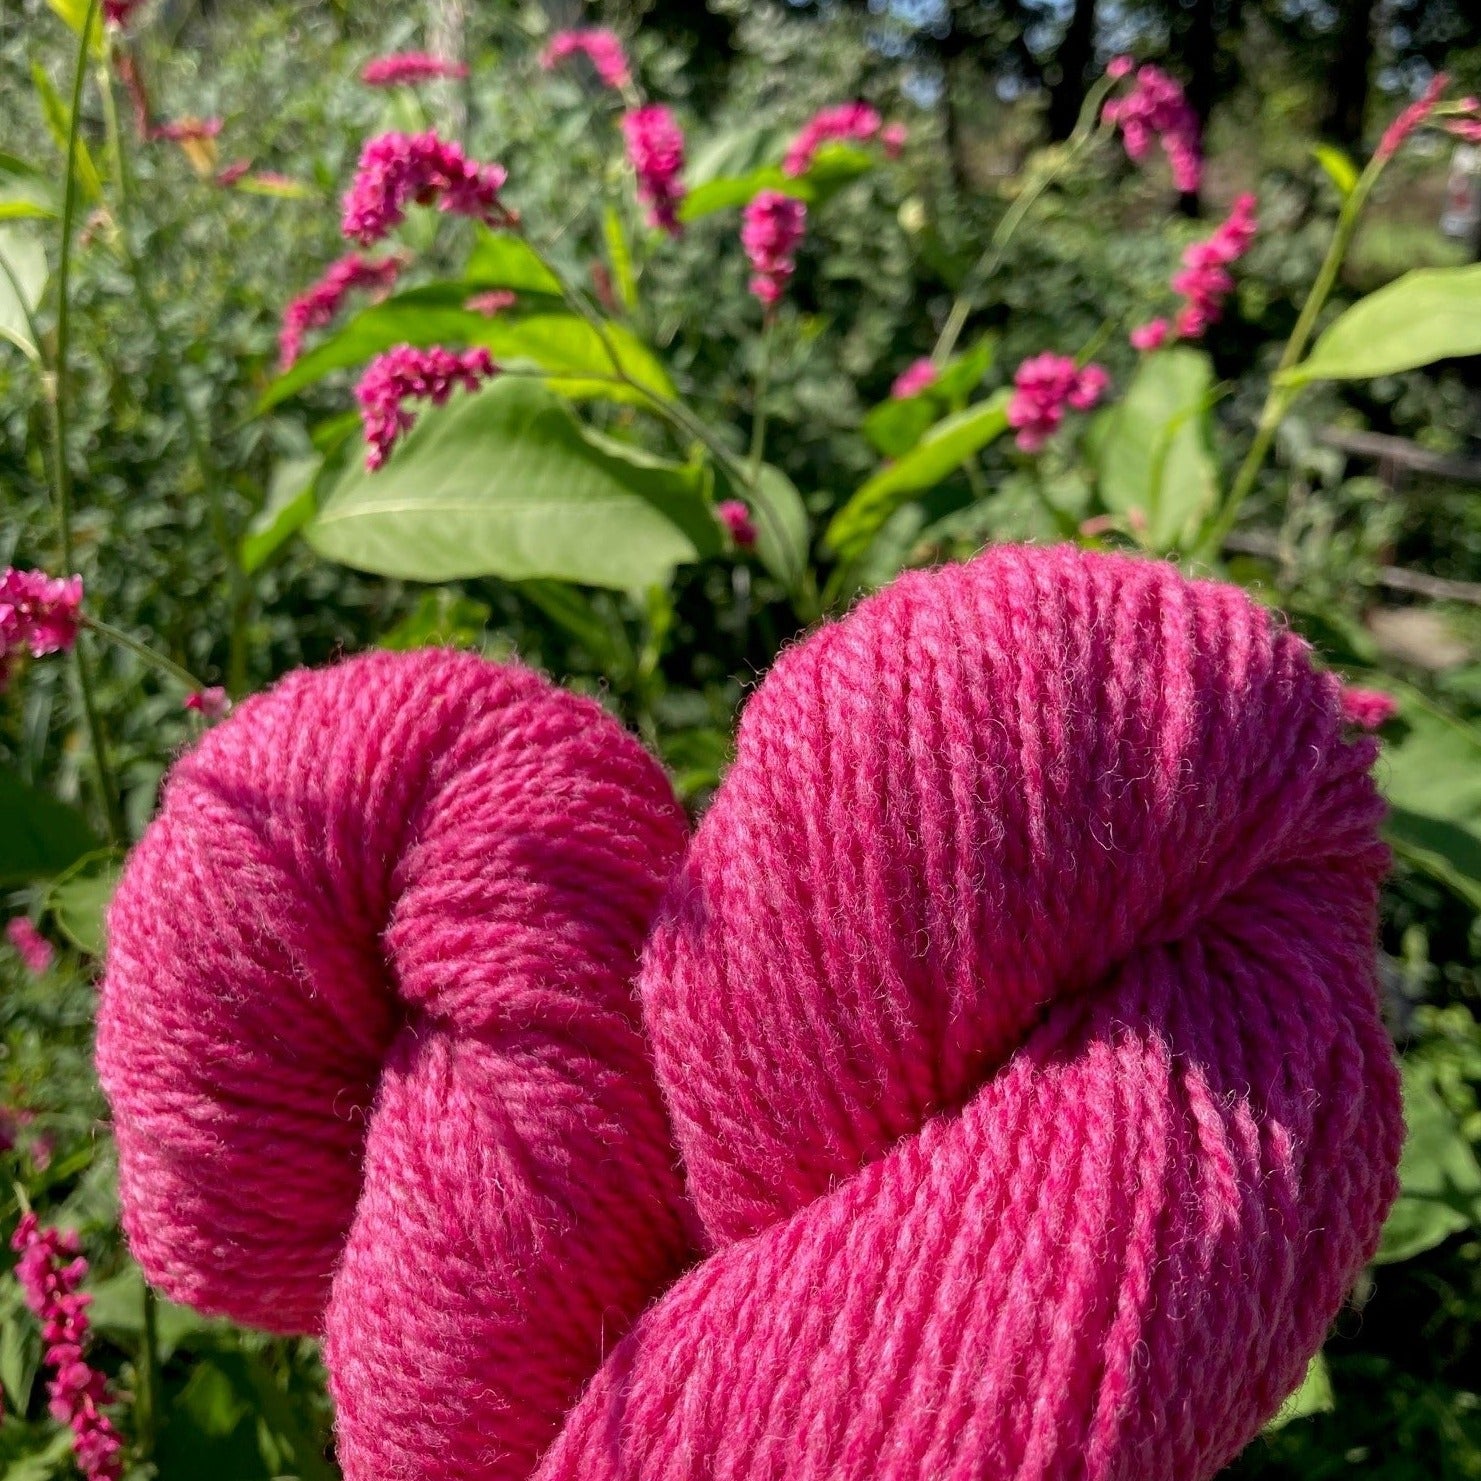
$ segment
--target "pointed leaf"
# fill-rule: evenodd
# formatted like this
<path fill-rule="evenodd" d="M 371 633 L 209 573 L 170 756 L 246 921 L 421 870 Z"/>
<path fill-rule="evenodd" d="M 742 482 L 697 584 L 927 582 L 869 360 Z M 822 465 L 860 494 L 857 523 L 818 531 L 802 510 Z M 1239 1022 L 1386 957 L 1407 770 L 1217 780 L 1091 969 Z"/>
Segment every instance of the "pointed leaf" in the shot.
<path fill-rule="evenodd" d="M 1481 263 L 1469 266 L 1415 269 L 1353 304 L 1321 334 L 1305 360 L 1281 377 L 1282 384 L 1297 386 L 1319 379 L 1366 379 L 1422 367 L 1442 360 L 1481 354 Z"/>
<path fill-rule="evenodd" d="M 1317 162 L 1336 188 L 1343 199 L 1348 198 L 1357 183 L 1360 171 L 1346 153 L 1335 146 L 1320 144 L 1313 147 L 1312 153 Z"/>
<path fill-rule="evenodd" d="M 248 576 L 257 571 L 295 534 L 313 517 L 316 508 L 314 487 L 325 460 L 323 456 L 315 454 L 307 457 L 288 459 L 278 464 L 272 474 L 265 503 L 251 521 L 241 543 L 239 558 L 243 570 Z"/>
<path fill-rule="evenodd" d="M 89 855 L 80 860 L 50 886 L 45 899 L 45 905 L 64 935 L 80 950 L 94 956 L 102 956 L 105 944 L 105 916 L 121 874 L 121 863 L 112 851 L 104 850 Z"/>
<path fill-rule="evenodd" d="M 49 130 L 61 155 L 64 168 L 67 160 L 71 114 L 70 108 L 57 91 L 41 63 L 34 60 L 31 69 L 31 76 Z M 93 202 L 101 196 L 102 184 L 100 175 L 80 131 L 75 144 L 75 164 L 77 180 L 85 198 Z"/>
<path fill-rule="evenodd" d="M 675 567 L 718 549 L 719 535 L 704 494 L 704 470 L 670 464 L 586 433 L 564 401 L 536 381 L 506 376 L 477 392 L 426 412 L 387 465 L 372 475 L 357 456 L 305 533 L 313 547 L 329 559 L 382 575 L 432 582 L 479 576 L 509 579 L 551 578 L 632 591 L 669 580 Z"/>
<path fill-rule="evenodd" d="M 55 876 L 98 847 L 98 842 L 82 815 L 70 806 L 28 784 L 15 771 L 0 767 L 0 886 L 10 886 Z"/>
<path fill-rule="evenodd" d="M 4 227 L 0 229 L 0 336 L 14 344 L 33 360 L 39 359 L 39 351 L 32 334 L 32 318 L 43 294 L 49 271 L 43 244 L 33 232 L 24 228 Z"/>
<path fill-rule="evenodd" d="M 509 233 L 480 230 L 478 239 L 464 267 L 463 276 L 467 285 L 482 289 L 499 288 L 557 298 L 563 296 L 561 283 L 530 246 L 520 238 Z"/>

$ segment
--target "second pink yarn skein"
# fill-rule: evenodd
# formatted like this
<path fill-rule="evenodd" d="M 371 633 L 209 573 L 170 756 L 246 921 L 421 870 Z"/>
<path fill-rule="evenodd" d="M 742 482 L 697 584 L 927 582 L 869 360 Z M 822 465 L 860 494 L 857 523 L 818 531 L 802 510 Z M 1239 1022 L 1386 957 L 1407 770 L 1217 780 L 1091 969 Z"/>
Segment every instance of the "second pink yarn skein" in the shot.
<path fill-rule="evenodd" d="M 325 1325 L 349 1481 L 539 1477 L 544 1481 L 1204 1481 L 1249 1441 L 1295 1383 L 1379 1236 L 1402 1137 L 1395 1068 L 1377 1008 L 1373 956 L 1381 806 L 1368 774 L 1375 743 L 1344 724 L 1337 682 L 1243 593 L 1130 558 L 1004 547 L 963 566 L 909 576 L 785 653 L 745 709 L 735 763 L 681 863 L 682 821 L 655 765 L 600 712 L 526 674 L 444 654 L 381 656 L 290 679 L 216 729 L 179 768 L 114 906 L 98 1056 L 118 1127 L 127 1228 L 145 1271 L 175 1295 L 275 1327 Z M 630 989 L 635 953 L 657 907 L 641 968 L 641 1019 Z M 689 1234 L 704 1254 L 677 1282 Z"/>

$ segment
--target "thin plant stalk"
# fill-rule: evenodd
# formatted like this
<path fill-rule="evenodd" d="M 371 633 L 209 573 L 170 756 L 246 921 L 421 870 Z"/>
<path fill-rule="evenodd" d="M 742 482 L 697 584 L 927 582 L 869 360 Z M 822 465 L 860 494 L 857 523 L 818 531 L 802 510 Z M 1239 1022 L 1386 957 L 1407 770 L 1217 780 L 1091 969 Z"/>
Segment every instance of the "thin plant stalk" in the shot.
<path fill-rule="evenodd" d="M 769 392 L 771 375 L 774 319 L 769 313 L 764 322 L 755 383 L 751 441 L 749 451 L 747 481 L 753 491 L 757 486 L 764 455 L 767 418 L 766 399 Z"/>
<path fill-rule="evenodd" d="M 1255 435 L 1224 500 L 1199 543 L 1198 555 L 1207 560 L 1217 560 L 1246 498 L 1252 492 L 1276 434 L 1301 388 L 1286 384 L 1283 377 L 1302 360 L 1349 249 L 1368 198 L 1388 159 L 1375 153 L 1343 203 L 1328 250 L 1278 362 L 1257 423 Z"/>
<path fill-rule="evenodd" d="M 192 692 L 197 692 L 205 687 L 202 682 L 182 666 L 136 639 L 123 630 L 89 614 L 83 614 L 82 623 L 102 637 L 124 648 Z"/>
<path fill-rule="evenodd" d="M 86 76 L 89 40 L 98 18 L 99 0 L 89 0 L 81 29 L 72 84 L 57 275 L 58 305 L 54 356 L 47 398 L 53 454 L 53 487 L 64 574 L 75 568 L 75 550 L 72 520 L 73 493 L 67 452 L 69 431 L 70 271 L 77 202 L 77 159 L 82 95 Z M 81 635 L 71 651 L 84 721 L 92 753 L 100 802 L 111 841 L 119 845 L 125 836 L 121 806 L 95 698 L 91 668 Z"/>

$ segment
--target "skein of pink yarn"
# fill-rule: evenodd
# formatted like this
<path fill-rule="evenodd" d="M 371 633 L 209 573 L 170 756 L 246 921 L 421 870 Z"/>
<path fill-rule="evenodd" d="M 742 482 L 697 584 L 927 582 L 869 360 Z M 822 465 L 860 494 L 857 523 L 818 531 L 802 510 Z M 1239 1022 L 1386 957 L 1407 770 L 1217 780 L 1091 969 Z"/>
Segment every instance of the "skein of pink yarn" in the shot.
<path fill-rule="evenodd" d="M 668 821 L 608 863 L 608 891 L 569 891 L 536 934 L 498 887 L 518 835 L 556 870 L 595 795 L 553 784 L 554 763 L 491 771 L 492 720 L 472 749 L 424 745 L 422 727 L 462 660 L 425 654 L 296 677 L 220 726 L 179 771 L 114 908 L 99 1057 L 118 1123 L 129 1234 L 147 1272 L 173 1292 L 246 1317 L 313 1324 L 344 1225 L 353 1227 L 328 1305 L 329 1354 L 346 1476 L 628 1481 L 1203 1481 L 1247 1443 L 1290 1391 L 1378 1239 L 1402 1139 L 1397 1080 L 1373 981 L 1380 804 L 1368 774 L 1376 743 L 1345 725 L 1336 679 L 1314 672 L 1303 645 L 1240 592 L 1130 558 L 1004 547 L 963 566 L 911 575 L 786 653 L 746 707 L 735 762 L 669 887 L 642 959 L 642 1021 L 688 1182 L 685 1207 L 641 1050 L 581 1027 L 589 1001 L 615 1004 L 640 930 L 602 914 L 628 874 L 644 880 L 622 922 L 641 917 L 680 848 L 672 802 L 609 722 L 598 753 L 632 758 L 607 813 Z M 397 1054 L 457 1051 L 489 1026 L 536 1036 L 535 1061 L 570 1089 L 579 1114 L 528 1104 L 518 1163 L 492 1152 L 525 1096 L 512 1064 L 431 1095 Z M 390 725 L 417 739 L 393 800 L 365 782 L 365 739 Z M 534 1020 L 509 1008 L 486 941 L 520 940 L 523 976 L 551 985 Z M 605 934 L 615 944 L 595 992 L 566 984 Z M 613 1153 L 590 1156 L 592 1095 L 605 1086 Z M 686 1227 L 697 1227 L 702 1259 L 674 1282 Z M 417 882 L 448 851 L 439 912 Z M 383 1031 L 352 1029 L 370 1000 L 392 1002 Z M 560 1381 L 532 1380 L 559 1331 Z M 348 726 L 341 708 L 353 694 L 382 721 Z M 362 1170 L 356 1117 L 337 1116 L 340 1097 L 370 1120 Z M 499 806 L 463 769 L 507 781 Z M 424 805 L 450 788 L 462 807 Z"/>
<path fill-rule="evenodd" d="M 175 1299 L 273 1331 L 323 1333 L 347 1481 L 525 1475 L 606 1350 L 687 1253 L 677 1162 L 641 1035 L 633 979 L 648 922 L 685 841 L 685 819 L 659 767 L 596 703 L 559 691 L 531 672 L 437 651 L 372 655 L 289 677 L 212 730 L 172 773 L 159 815 L 131 856 L 113 905 L 96 1055 L 114 1115 L 125 1229 L 146 1275 Z"/>

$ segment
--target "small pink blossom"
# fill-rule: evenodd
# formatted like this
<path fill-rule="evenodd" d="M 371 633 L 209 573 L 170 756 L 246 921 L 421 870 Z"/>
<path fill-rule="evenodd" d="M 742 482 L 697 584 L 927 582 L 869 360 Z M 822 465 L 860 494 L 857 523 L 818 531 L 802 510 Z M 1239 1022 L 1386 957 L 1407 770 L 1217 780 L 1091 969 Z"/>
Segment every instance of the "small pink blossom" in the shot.
<path fill-rule="evenodd" d="M 1108 385 L 1108 376 L 1100 366 L 1092 364 L 1080 369 L 1071 357 L 1046 353 L 1023 361 L 1014 377 L 1015 389 L 1007 410 L 1007 422 L 1017 430 L 1016 443 L 1024 452 L 1037 452 L 1061 424 L 1066 406 L 1083 411 L 1093 406 Z"/>
<path fill-rule="evenodd" d="M 42 976 L 50 969 L 55 955 L 53 946 L 37 929 L 30 919 L 24 916 L 16 916 L 7 923 L 5 934 L 7 940 L 20 957 L 27 970 L 34 976 Z"/>
<path fill-rule="evenodd" d="M 890 395 L 894 400 L 907 399 L 918 395 L 936 382 L 939 377 L 939 370 L 931 358 L 919 358 L 898 375 L 892 384 Z"/>
<path fill-rule="evenodd" d="M 717 505 L 715 513 L 737 547 L 743 550 L 751 550 L 757 543 L 757 531 L 749 510 L 745 504 L 738 500 L 726 500 Z"/>
<path fill-rule="evenodd" d="M 887 157 L 894 160 L 899 157 L 908 139 L 908 131 L 905 125 L 899 122 L 891 122 L 883 127 L 880 136 L 882 146 Z"/>
<path fill-rule="evenodd" d="M 389 87 L 399 85 L 409 85 L 439 79 L 461 79 L 469 76 L 469 68 L 465 63 L 422 52 L 406 52 L 382 56 L 366 63 L 359 74 L 362 83 L 374 87 Z"/>
<path fill-rule="evenodd" d="M 1171 287 L 1185 299 L 1174 320 L 1174 330 L 1178 338 L 1191 339 L 1200 337 L 1221 316 L 1224 301 L 1235 284 L 1228 267 L 1246 253 L 1258 229 L 1255 213 L 1256 197 L 1245 192 L 1237 197 L 1228 216 L 1208 239 L 1191 244 L 1183 253 L 1181 270 L 1172 277 Z"/>
<path fill-rule="evenodd" d="M 40 571 L 7 567 L 0 575 L 0 689 L 4 686 L 11 664 L 23 651 L 35 658 L 72 649 L 80 623 L 80 608 L 83 592 L 81 577 L 53 578 Z"/>
<path fill-rule="evenodd" d="M 879 112 L 868 104 L 855 101 L 822 109 L 813 116 L 796 137 L 788 149 L 783 164 L 784 172 L 792 176 L 800 176 L 808 170 L 819 148 L 826 142 L 850 140 L 866 142 L 879 134 L 882 124 Z"/>
<path fill-rule="evenodd" d="M 189 116 L 154 125 L 151 130 L 151 137 L 179 144 L 215 139 L 221 132 L 224 123 L 220 117 L 200 118 Z"/>
<path fill-rule="evenodd" d="M 1385 161 L 1393 157 L 1410 135 L 1423 125 L 1434 110 L 1449 80 L 1447 73 L 1436 72 L 1421 97 L 1400 112 L 1385 131 L 1375 152 L 1375 159 Z"/>
<path fill-rule="evenodd" d="M 503 289 L 485 290 L 471 296 L 464 303 L 465 310 L 477 313 L 485 317 L 492 318 L 514 306 L 518 300 L 518 295 L 513 290 Z"/>
<path fill-rule="evenodd" d="M 801 201 L 769 188 L 758 193 L 744 209 L 741 239 L 753 270 L 749 289 L 769 310 L 779 301 L 795 268 L 795 252 L 802 238 L 806 221 L 806 207 Z"/>
<path fill-rule="evenodd" d="M 355 179 L 344 201 L 342 234 L 367 246 L 377 242 L 403 221 L 411 204 L 436 205 L 443 211 L 463 215 L 490 224 L 507 224 L 513 219 L 497 197 L 508 176 L 499 164 L 479 164 L 469 159 L 457 144 L 444 141 L 433 130 L 417 135 L 391 131 L 370 139 L 363 148 Z"/>
<path fill-rule="evenodd" d="M 40 1322 L 45 1348 L 42 1361 L 52 1374 L 47 1388 L 52 1418 L 72 1429 L 74 1455 L 79 1471 L 90 1481 L 119 1481 L 123 1462 L 123 1440 L 102 1408 L 115 1401 L 105 1375 L 85 1362 L 84 1352 L 90 1334 L 87 1308 L 92 1298 L 79 1290 L 89 1268 L 75 1232 L 41 1228 L 34 1212 L 24 1213 L 10 1241 L 19 1256 L 14 1272 L 28 1305 Z"/>
<path fill-rule="evenodd" d="M 1167 318 L 1157 317 L 1145 324 L 1135 327 L 1130 331 L 1129 338 L 1131 345 L 1136 349 L 1144 352 L 1153 351 L 1162 347 L 1169 335 L 1171 328 Z"/>
<path fill-rule="evenodd" d="M 1129 75 L 1135 69 L 1135 62 L 1131 56 L 1122 54 L 1113 58 L 1107 66 L 1107 76 L 1114 80 L 1119 80 Z"/>
<path fill-rule="evenodd" d="M 182 700 L 182 709 L 197 713 L 209 721 L 224 717 L 231 710 L 231 702 L 225 689 L 220 686 L 209 686 L 192 692 Z"/>
<path fill-rule="evenodd" d="M 541 52 L 539 60 L 543 70 L 552 70 L 560 63 L 575 55 L 586 55 L 603 83 L 613 89 L 624 90 L 631 86 L 632 78 L 627 58 L 620 39 L 613 31 L 605 28 L 584 28 L 557 32 Z"/>
<path fill-rule="evenodd" d="M 1365 730 L 1376 731 L 1395 717 L 1398 712 L 1397 702 L 1392 696 L 1382 691 L 1350 686 L 1343 686 L 1340 698 L 1342 714 L 1346 721 Z"/>
<path fill-rule="evenodd" d="M 333 262 L 317 282 L 289 303 L 285 311 L 279 337 L 279 371 L 286 371 L 298 360 L 306 333 L 330 323 L 348 295 L 356 289 L 366 289 L 378 299 L 390 291 L 406 261 L 399 254 L 372 261 L 357 252 L 351 252 Z"/>
<path fill-rule="evenodd" d="M 673 236 L 679 235 L 681 228 L 677 218 L 677 209 L 686 192 L 680 178 L 685 162 L 685 143 L 683 135 L 671 111 L 662 105 L 648 105 L 623 114 L 622 125 L 629 159 L 636 176 L 638 196 L 647 208 L 649 223 Z"/>
<path fill-rule="evenodd" d="M 1129 91 L 1105 103 L 1102 116 L 1106 122 L 1120 126 L 1127 154 L 1133 161 L 1141 162 L 1147 155 L 1154 140 L 1160 143 L 1169 164 L 1175 185 L 1180 191 L 1190 192 L 1198 189 L 1202 171 L 1199 121 L 1178 82 L 1153 64 L 1141 66 Z M 1112 75 L 1123 77 L 1129 74 L 1129 67 Z"/>
<path fill-rule="evenodd" d="M 251 171 L 252 163 L 251 159 L 242 159 L 231 162 L 218 171 L 215 177 L 215 183 L 218 187 L 229 188 L 237 183 Z"/>
<path fill-rule="evenodd" d="M 1447 132 L 1467 143 L 1474 144 L 1481 143 L 1481 120 L 1471 119 L 1456 119 L 1446 122 L 1445 127 Z"/>
<path fill-rule="evenodd" d="M 497 368 L 486 348 L 475 348 L 459 353 L 441 347 L 419 348 L 403 344 L 372 360 L 355 390 L 364 428 L 367 468 L 374 471 L 385 462 L 398 438 L 414 425 L 415 417 L 402 404 L 409 400 L 427 400 L 442 406 L 459 385 L 471 390 L 497 373 Z"/>
<path fill-rule="evenodd" d="M 140 6 L 140 0 L 103 0 L 102 8 L 105 22 L 120 29 L 127 26 L 134 13 Z"/>

